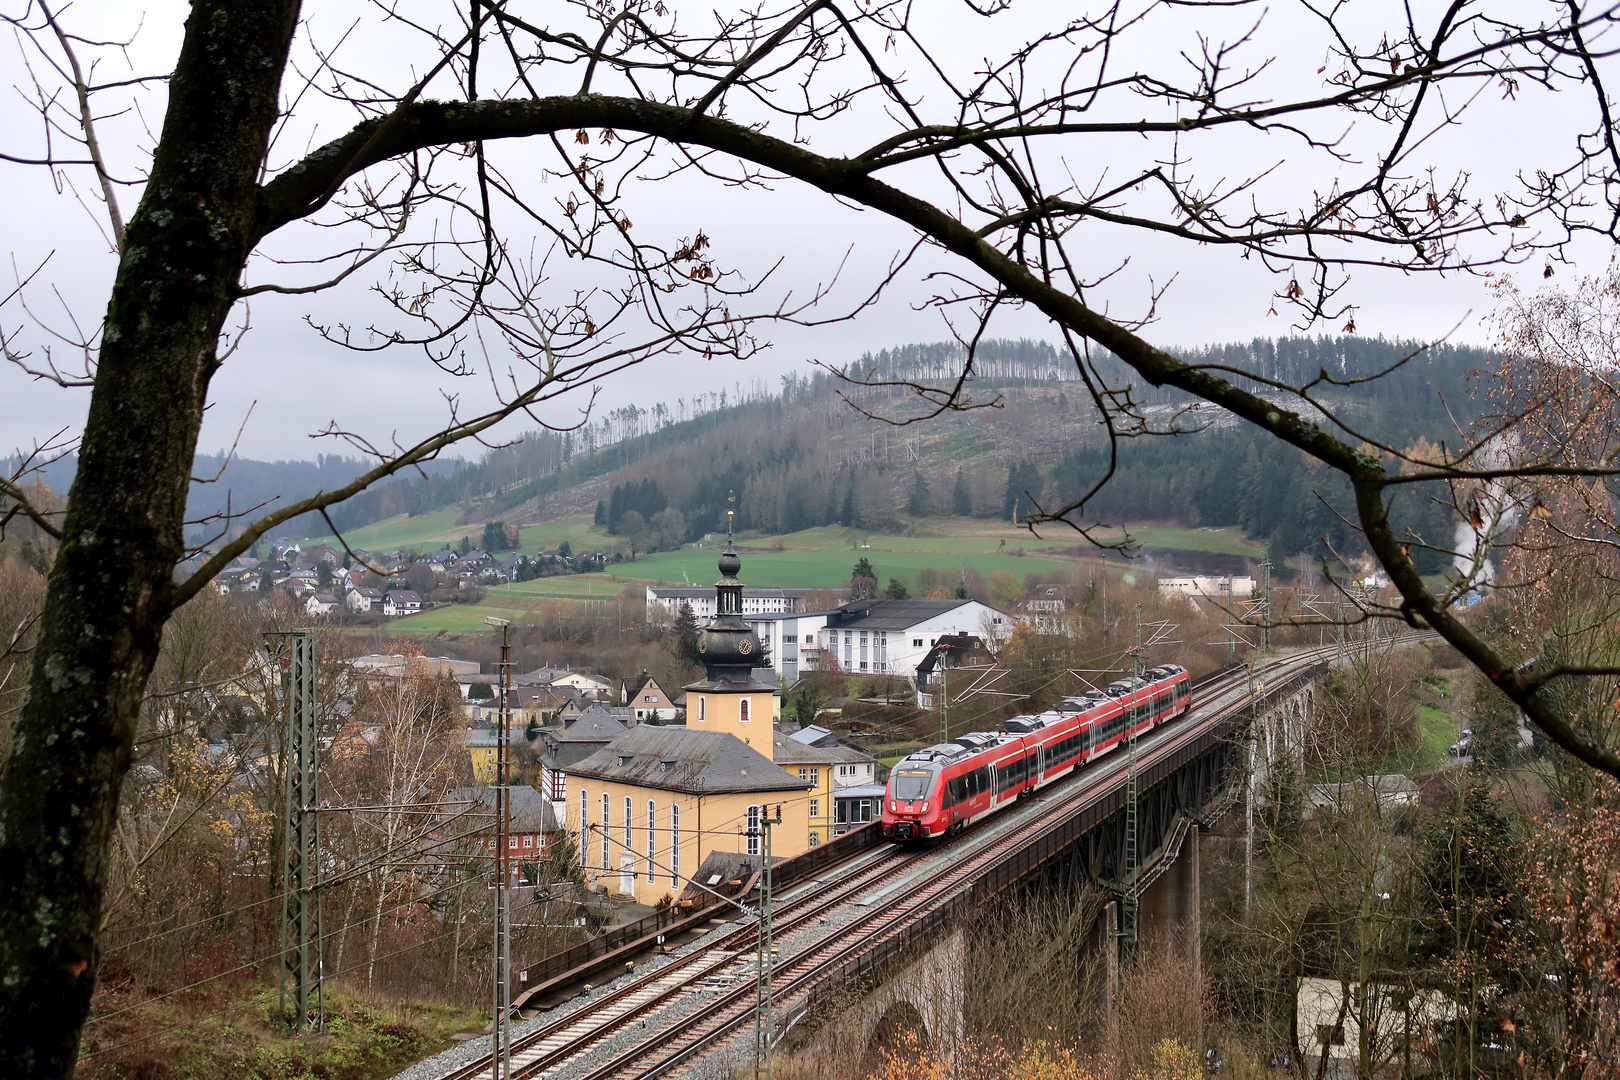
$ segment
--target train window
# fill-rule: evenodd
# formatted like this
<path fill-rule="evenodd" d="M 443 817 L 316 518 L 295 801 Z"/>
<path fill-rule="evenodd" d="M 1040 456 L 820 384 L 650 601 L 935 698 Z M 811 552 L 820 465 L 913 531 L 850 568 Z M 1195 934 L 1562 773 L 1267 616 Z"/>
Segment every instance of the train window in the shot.
<path fill-rule="evenodd" d="M 893 784 L 894 798 L 904 801 L 911 801 L 926 798 L 931 777 L 930 772 L 919 770 L 908 770 L 895 773 Z"/>

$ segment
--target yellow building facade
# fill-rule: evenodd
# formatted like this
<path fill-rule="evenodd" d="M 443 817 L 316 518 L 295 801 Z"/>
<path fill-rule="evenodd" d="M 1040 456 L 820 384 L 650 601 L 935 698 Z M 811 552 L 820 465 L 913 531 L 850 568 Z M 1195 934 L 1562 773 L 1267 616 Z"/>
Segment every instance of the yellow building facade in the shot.
<path fill-rule="evenodd" d="M 782 817 L 781 825 L 772 825 L 771 850 L 773 861 L 799 854 L 809 846 L 809 785 L 728 733 L 641 725 L 567 770 L 567 828 L 576 841 L 587 882 L 650 905 L 680 894 L 704 860 L 713 852 L 760 856 L 764 850 L 760 819 Z"/>
<path fill-rule="evenodd" d="M 581 863 L 592 882 L 650 905 L 681 893 L 710 853 L 763 857 L 765 818 L 782 817 L 770 830 L 772 860 L 793 857 L 811 846 L 810 808 L 815 797 L 821 837 L 830 836 L 831 795 L 811 796 L 813 784 L 774 764 L 776 679 L 770 668 L 756 668 L 762 643 L 741 616 L 740 558 L 730 543 L 720 557 L 715 618 L 704 627 L 697 642 L 706 678 L 686 687 L 686 726 L 639 725 L 567 770 L 567 826 L 580 848 Z"/>

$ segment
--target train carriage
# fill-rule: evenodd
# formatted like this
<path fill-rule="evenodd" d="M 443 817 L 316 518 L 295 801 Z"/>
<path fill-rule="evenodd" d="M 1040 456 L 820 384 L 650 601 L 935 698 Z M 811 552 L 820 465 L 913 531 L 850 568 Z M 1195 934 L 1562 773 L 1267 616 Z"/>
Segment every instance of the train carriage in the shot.
<path fill-rule="evenodd" d="M 1191 710 L 1192 701 L 1190 677 L 1183 667 L 1168 664 L 1062 702 L 1040 715 L 1013 717 L 991 732 L 972 732 L 906 756 L 891 771 L 881 817 L 882 834 L 902 842 L 933 839 L 954 833 L 1117 748 L 1134 730 L 1138 736 Z"/>

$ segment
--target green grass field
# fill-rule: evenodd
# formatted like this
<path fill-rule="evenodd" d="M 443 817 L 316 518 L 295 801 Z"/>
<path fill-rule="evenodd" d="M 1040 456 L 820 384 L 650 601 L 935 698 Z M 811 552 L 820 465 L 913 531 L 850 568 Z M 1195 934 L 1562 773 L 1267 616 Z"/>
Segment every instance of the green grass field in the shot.
<path fill-rule="evenodd" d="M 914 535 L 871 533 L 832 525 L 780 536 L 752 537 L 738 543 L 744 557 L 743 580 L 751 586 L 839 588 L 848 578 L 858 557 L 869 558 L 883 584 L 899 576 L 914 593 L 917 572 L 928 567 L 952 577 L 970 568 L 988 579 L 1004 570 L 1021 580 L 1032 572 L 1048 573 L 1073 568 L 1073 561 L 1041 553 L 1074 546 L 1077 538 L 1054 529 L 1041 539 L 1003 522 L 939 516 L 915 521 Z M 482 632 L 486 615 L 522 622 L 532 621 L 534 608 L 548 601 L 606 600 L 651 583 L 710 585 L 717 579 L 718 544 L 711 539 L 705 546 L 644 555 L 612 566 L 609 573 L 562 576 L 488 588 L 480 604 L 445 606 L 391 623 L 393 631 L 413 636 Z M 481 527 L 455 525 L 456 510 L 414 517 L 398 516 L 346 534 L 350 544 L 379 552 L 412 547 L 425 551 L 470 535 L 477 543 Z M 1234 529 L 1187 529 L 1149 525 L 1133 533 L 1142 543 L 1154 546 L 1253 556 L 1264 550 Z M 581 517 L 523 527 L 522 550 L 530 553 L 568 541 L 574 550 L 613 550 L 624 542 L 593 531 L 589 518 Z"/>
<path fill-rule="evenodd" d="M 858 552 L 927 553 L 952 555 L 998 555 L 1079 546 L 1081 539 L 1065 529 L 1047 526 L 1040 537 L 1004 522 L 954 517 L 916 518 L 911 535 L 874 533 L 834 525 L 776 536 L 749 537 L 738 542 L 743 553 Z M 399 515 L 344 534 L 350 545 L 377 552 L 411 547 L 425 551 L 469 537 L 475 545 L 481 541 L 482 525 L 456 525 L 458 511 L 451 509 L 417 516 Z M 1257 557 L 1264 554 L 1264 544 L 1248 540 L 1237 528 L 1185 528 L 1155 525 L 1134 526 L 1132 536 L 1147 546 Z M 554 549 L 566 539 L 573 549 L 627 550 L 627 541 L 593 531 L 590 518 L 578 517 L 522 527 L 522 552 Z M 930 563 L 903 558 L 895 563 L 898 568 L 914 570 Z M 644 557 L 638 562 L 675 556 L 676 562 L 688 556 L 685 551 Z M 337 543 L 334 536 L 312 538 L 309 543 Z M 640 579 L 649 576 L 638 572 L 626 575 Z"/>
<path fill-rule="evenodd" d="M 476 547 L 482 540 L 483 524 L 456 525 L 459 510 L 451 509 L 417 516 L 399 515 L 344 534 L 350 546 L 372 551 L 390 552 L 399 549 L 412 548 L 426 552 L 447 544 L 454 544 L 467 536 Z M 574 550 L 599 549 L 611 551 L 624 545 L 618 539 L 591 532 L 591 518 L 581 517 L 521 527 L 521 550 L 526 553 L 554 549 L 566 539 Z M 312 538 L 307 544 L 337 544 L 334 536 Z"/>
<path fill-rule="evenodd" d="M 965 566 L 989 578 L 998 570 L 1007 570 L 1021 579 L 1026 573 L 1064 570 L 1071 564 L 1051 558 L 980 553 L 880 550 L 874 545 L 872 549 L 804 551 L 747 551 L 740 576 L 748 585 L 770 587 L 801 586 L 834 588 L 848 579 L 858 557 L 870 558 L 883 584 L 893 575 L 913 581 L 917 571 L 929 566 L 947 574 L 958 574 Z M 650 582 L 702 585 L 712 584 L 718 576 L 716 565 L 719 553 L 717 547 L 689 548 L 676 552 L 657 553 L 611 567 L 615 577 Z"/>
<path fill-rule="evenodd" d="M 790 551 L 854 550 L 863 543 L 875 551 L 996 554 L 1008 550 L 1038 551 L 1083 544 L 1082 538 L 1062 527 L 1046 526 L 1039 537 L 1007 523 L 955 517 L 917 518 L 913 535 L 870 533 L 834 525 L 788 534 L 747 539 L 739 543 L 739 550 L 770 552 L 779 548 Z M 1171 526 L 1143 525 L 1132 527 L 1132 537 L 1143 545 L 1233 555 L 1263 557 L 1266 545 L 1250 540 L 1236 527 L 1190 529 Z"/>

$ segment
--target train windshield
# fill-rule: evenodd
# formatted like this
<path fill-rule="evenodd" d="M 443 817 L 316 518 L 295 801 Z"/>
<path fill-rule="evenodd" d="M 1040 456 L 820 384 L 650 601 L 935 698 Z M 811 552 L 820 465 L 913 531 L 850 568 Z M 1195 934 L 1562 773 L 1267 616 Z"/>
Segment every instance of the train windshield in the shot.
<path fill-rule="evenodd" d="M 894 774 L 892 788 L 894 799 L 905 801 L 919 800 L 927 797 L 933 773 L 922 770 L 899 771 Z"/>

